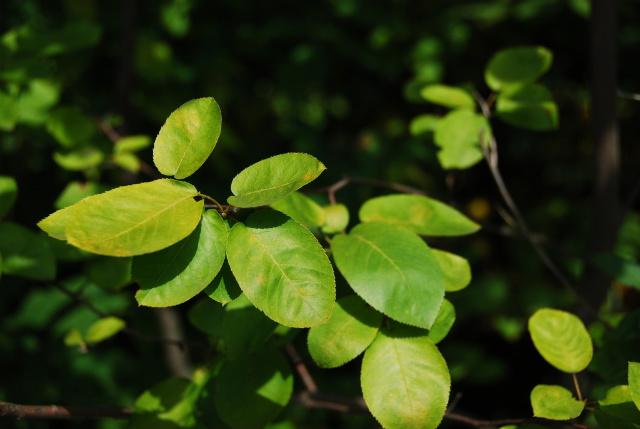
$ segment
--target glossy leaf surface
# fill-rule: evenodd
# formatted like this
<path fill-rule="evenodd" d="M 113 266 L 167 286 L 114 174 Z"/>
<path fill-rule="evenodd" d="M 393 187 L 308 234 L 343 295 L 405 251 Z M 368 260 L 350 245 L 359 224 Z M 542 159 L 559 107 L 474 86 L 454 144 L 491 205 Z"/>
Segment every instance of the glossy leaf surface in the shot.
<path fill-rule="evenodd" d="M 439 263 L 425 242 L 413 233 L 400 226 L 378 222 L 371 222 L 357 225 L 348 235 L 338 235 L 333 238 L 331 247 L 336 265 L 354 291 L 375 309 L 400 322 L 429 329 L 435 320 L 444 296 L 444 278 Z"/>
<path fill-rule="evenodd" d="M 609 427 L 618 429 L 637 428 L 640 424 L 640 412 L 634 402 L 632 396 L 630 386 L 626 385 L 620 385 L 610 388 L 606 393 L 605 398 L 598 401 L 600 406 L 599 410 L 602 414 L 596 414 L 596 418 L 602 427 Z"/>
<path fill-rule="evenodd" d="M 167 179 L 161 179 L 151 182 L 121 187 L 83 200 L 78 203 L 63 210 L 66 215 L 55 213 L 39 223 L 40 227 L 57 238 L 58 227 L 64 227 L 65 221 L 64 235 L 71 244 L 91 252 L 111 256 L 132 256 L 161 250 L 183 239 L 194 230 L 201 218 L 203 201 L 196 202 L 193 198 L 198 192 L 191 184 Z"/>
<path fill-rule="evenodd" d="M 555 420 L 567 420 L 578 417 L 584 409 L 585 403 L 574 398 L 571 392 L 562 386 L 550 385 L 536 385 L 532 391 L 530 397 L 534 415 L 536 417 L 545 418 Z"/>
<path fill-rule="evenodd" d="M 246 220 L 246 224 L 238 223 L 233 227 L 229 235 L 227 253 L 229 264 L 242 290 L 253 304 L 273 320 L 284 325 L 294 327 L 309 327 L 324 323 L 329 319 L 335 299 L 335 282 L 332 267 L 323 249 L 313 235 L 305 227 L 282 213 L 272 210 L 262 210 L 251 214 Z"/>
<path fill-rule="evenodd" d="M 490 60 L 485 70 L 485 81 L 490 88 L 495 91 L 500 91 L 511 86 L 521 84 L 531 83 L 535 81 L 545 73 L 550 68 L 552 60 L 552 53 L 544 47 L 526 46 L 505 49 L 494 55 Z"/>
<path fill-rule="evenodd" d="M 182 105 L 170 115 L 157 136 L 154 144 L 153 157 L 156 167 L 162 174 L 180 179 L 188 177 L 200 168 L 214 149 L 221 131 L 221 124 L 222 120 L 219 106 L 212 97 L 191 100 Z"/>
<path fill-rule="evenodd" d="M 453 236 L 470 234 L 476 232 L 480 226 L 455 209 L 434 199 L 422 196 L 412 195 L 394 194 L 375 198 L 367 200 L 360 210 L 359 217 L 362 222 L 383 222 L 402 226 L 420 235 L 435 236 Z"/>
<path fill-rule="evenodd" d="M 452 108 L 460 108 L 475 109 L 476 104 L 474 98 L 467 92 L 460 88 L 437 84 L 429 85 L 422 89 L 420 93 L 423 98 L 429 102 Z"/>
<path fill-rule="evenodd" d="M 18 189 L 17 183 L 13 177 L 5 176 L 0 176 L 0 219 L 2 219 L 12 208 L 16 198 Z"/>
<path fill-rule="evenodd" d="M 26 228 L 21 225 L 10 222 L 0 223 L 0 253 L 2 256 L 2 269 L 3 273 L 31 279 L 42 280 L 50 280 L 56 277 L 56 266 L 54 256 L 46 237 L 38 234 Z"/>
<path fill-rule="evenodd" d="M 312 156 L 304 153 L 286 153 L 265 159 L 246 168 L 233 179 L 231 186 L 231 190 L 234 195 L 228 198 L 229 204 L 239 207 L 256 207 L 272 203 L 294 192 L 320 175 L 326 168 L 322 163 Z"/>
<path fill-rule="evenodd" d="M 92 324 L 87 331 L 86 340 L 88 343 L 93 344 L 103 341 L 115 335 L 125 327 L 125 322 L 119 318 L 110 316 L 102 318 Z"/>
<path fill-rule="evenodd" d="M 321 207 L 310 198 L 299 192 L 294 192 L 289 195 L 270 204 L 270 207 L 285 214 L 304 225 L 308 227 L 321 227 L 325 222 L 325 213 L 322 207 Z"/>
<path fill-rule="evenodd" d="M 140 305 L 155 307 L 163 307 L 177 305 L 190 299 L 207 287 L 220 270 L 225 258 L 225 252 L 228 230 L 220 215 L 215 210 L 207 210 L 203 215 L 200 223 L 189 236 L 169 247 L 160 251 L 135 257 L 132 266 L 132 278 L 140 284 L 140 289 L 136 295 L 136 299 Z"/>
<path fill-rule="evenodd" d="M 440 149 L 437 155 L 439 161 L 443 168 L 448 169 L 467 169 L 483 159 L 483 154 L 481 146 L 482 142 L 486 140 L 491 133 L 491 129 L 486 119 L 481 115 L 475 113 L 467 109 L 459 109 L 451 112 L 443 118 L 440 121 L 434 135 L 434 142 Z"/>
<path fill-rule="evenodd" d="M 545 360 L 559 370 L 569 373 L 576 373 L 585 369 L 591 361 L 593 354 L 593 347 L 590 336 L 581 320 L 571 313 L 552 309 L 541 309 L 532 315 L 528 323 L 529 332 L 536 348 Z"/>
<path fill-rule="evenodd" d="M 373 309 L 357 295 L 350 295 L 337 300 L 329 323 L 311 328 L 308 335 L 308 348 L 313 359 L 321 368 L 333 368 L 343 365 L 360 355 L 371 343 L 374 339 L 382 322 L 382 314 Z"/>
<path fill-rule="evenodd" d="M 395 325 L 392 329 L 384 328 L 379 332 L 371 346 L 366 350 L 362 364 L 361 382 L 364 399 L 372 414 L 386 429 L 432 429 L 437 427 L 442 419 L 447 405 L 451 382 L 446 362 L 433 342 L 424 335 L 424 331 L 405 326 Z"/>
<path fill-rule="evenodd" d="M 264 426 L 276 417 L 288 402 L 293 391 L 293 377 L 287 361 L 277 350 L 264 350 L 258 353 L 225 363 L 220 370 L 216 382 L 216 394 L 214 398 L 214 403 L 219 416 L 226 424 L 235 429 L 259 428 Z"/>
<path fill-rule="evenodd" d="M 471 267 L 466 259 L 452 253 L 436 249 L 432 249 L 432 250 L 438 261 L 444 274 L 445 290 L 447 292 L 452 292 L 464 289 L 471 281 Z"/>
<path fill-rule="evenodd" d="M 498 95 L 496 102 L 496 113 L 499 118 L 512 125 L 523 128 L 537 131 L 552 130 L 558 128 L 558 107 L 554 102 L 551 94 L 547 88 L 538 84 L 526 84 L 503 92 Z"/>

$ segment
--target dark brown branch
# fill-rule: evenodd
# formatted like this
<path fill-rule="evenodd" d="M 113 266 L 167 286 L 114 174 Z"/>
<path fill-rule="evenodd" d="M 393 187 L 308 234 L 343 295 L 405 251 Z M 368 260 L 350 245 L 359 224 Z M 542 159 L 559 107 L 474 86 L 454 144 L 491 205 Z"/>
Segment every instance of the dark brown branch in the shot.
<path fill-rule="evenodd" d="M 327 193 L 331 204 L 336 204 L 335 193 L 339 190 L 352 183 L 356 183 L 393 190 L 397 192 L 418 195 L 428 195 L 424 191 L 397 183 L 365 178 L 345 176 L 344 178 L 328 187 L 317 188 L 305 191 L 310 194 L 317 193 Z"/>
<path fill-rule="evenodd" d="M 306 388 L 309 393 L 316 393 L 318 389 L 316 384 L 309 372 L 306 366 L 291 343 L 288 343 L 285 347 L 287 353 L 294 364 L 296 369 Z"/>
<path fill-rule="evenodd" d="M 132 408 L 109 407 L 103 406 L 70 406 L 48 405 L 22 405 L 5 402 L 0 402 L 0 416 L 13 417 L 20 419 L 103 419 L 107 418 L 116 419 L 128 419 L 132 413 Z"/>
<path fill-rule="evenodd" d="M 306 391 L 302 392 L 295 392 L 291 398 L 291 402 L 299 404 L 307 408 L 314 408 L 325 409 L 344 413 L 365 414 L 370 414 L 369 410 L 365 403 L 363 398 L 358 398 L 346 397 L 319 392 L 313 393 Z"/>

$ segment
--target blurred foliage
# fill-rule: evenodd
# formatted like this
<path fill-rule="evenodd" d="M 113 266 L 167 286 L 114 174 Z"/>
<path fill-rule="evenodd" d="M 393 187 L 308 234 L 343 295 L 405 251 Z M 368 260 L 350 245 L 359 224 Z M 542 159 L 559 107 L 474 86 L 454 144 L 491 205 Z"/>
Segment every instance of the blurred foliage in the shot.
<path fill-rule="evenodd" d="M 491 125 L 499 145 L 503 175 L 532 229 L 553 239 L 552 255 L 574 279 L 581 273 L 580 256 L 589 224 L 592 146 L 588 139 L 588 0 L 535 0 L 385 0 L 374 2 L 351 0 L 252 2 L 245 0 L 163 0 L 158 2 L 77 0 L 4 0 L 0 5 L 0 175 L 15 178 L 19 186 L 15 206 L 2 218 L 36 232 L 35 224 L 47 214 L 86 195 L 116 186 L 150 179 L 148 138 L 155 135 L 170 112 L 189 99 L 213 95 L 221 105 L 224 127 L 216 152 L 192 182 L 215 193 L 227 192 L 233 174 L 260 159 L 287 151 L 310 152 L 328 166 L 319 186 L 331 184 L 346 175 L 399 182 L 422 189 L 464 211 L 489 228 L 465 239 L 438 239 L 429 244 L 467 257 L 474 275 L 470 287 L 450 297 L 458 314 L 451 335 L 440 344 L 452 372 L 453 391 L 462 393 L 456 410 L 491 418 L 531 415 L 527 397 L 532 386 L 553 372 L 536 354 L 525 331 L 526 318 L 542 306 L 570 308 L 574 301 L 557 283 L 525 241 L 493 234 L 502 223 L 500 198 L 483 163 L 465 171 L 444 171 L 437 160 L 437 147 L 428 139 L 408 133 L 410 121 L 418 115 L 444 115 L 443 107 L 427 104 L 419 93 L 428 84 L 458 85 L 490 95 L 481 74 L 490 57 L 500 49 L 517 45 L 542 45 L 554 53 L 554 64 L 542 80 L 558 106 L 559 128 L 552 132 L 530 132 L 500 122 Z M 0 383 L 0 400 L 31 404 L 132 406 L 137 396 L 169 376 L 158 344 L 138 341 L 121 334 L 89 348 L 64 345 L 69 331 L 77 328 L 81 339 L 99 317 L 48 282 L 3 274 L 0 280 L 0 364 L 4 369 Z M 108 315 L 120 317 L 132 328 L 152 336 L 159 331 L 152 310 L 134 306 L 134 286 L 119 290 L 126 281 L 111 263 L 52 242 L 50 247 L 57 260 L 57 281 Z M 631 343 L 639 334 L 636 311 L 621 320 L 615 333 L 593 326 L 601 344 L 614 344 L 595 358 L 592 369 L 603 378 L 602 391 L 623 379 L 610 362 L 635 358 Z M 640 44 L 640 11 L 633 0 L 620 0 L 619 87 L 626 92 L 640 92 L 640 63 L 634 60 Z M 290 403 L 281 414 L 281 427 L 323 427 L 368 428 L 376 424 L 371 417 L 308 409 Z M 640 160 L 638 102 L 619 100 L 623 160 L 633 166 Z M 348 364 L 331 372 L 309 366 L 321 389 L 345 395 L 359 395 L 358 364 Z M 621 231 L 618 254 L 640 260 L 640 215 L 630 212 Z M 2 420 L 3 428 L 124 427 L 124 422 L 109 420 L 89 422 Z M 338 192 L 338 200 L 353 213 L 365 199 L 385 192 L 368 186 L 352 185 Z M 639 307 L 639 293 L 621 285 L 612 289 L 608 308 L 611 314 Z M 622 189 L 627 196 L 637 172 L 636 167 L 622 169 Z M 177 307 L 185 323 L 202 309 L 194 302 Z M 139 136 L 140 144 L 113 145 L 114 136 Z M 188 338 L 200 340 L 198 321 L 185 326 Z M 91 257 L 93 267 L 82 273 L 80 261 Z M 307 360 L 303 335 L 295 343 Z M 203 354 L 195 348 L 191 357 L 202 364 Z M 428 131 L 429 118 L 421 126 Z"/>

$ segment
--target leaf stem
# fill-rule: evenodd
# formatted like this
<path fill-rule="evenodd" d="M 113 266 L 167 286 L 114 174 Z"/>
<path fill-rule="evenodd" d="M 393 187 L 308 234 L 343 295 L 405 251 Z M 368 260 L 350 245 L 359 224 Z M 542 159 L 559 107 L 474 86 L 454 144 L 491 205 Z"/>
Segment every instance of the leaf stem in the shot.
<path fill-rule="evenodd" d="M 225 212 L 223 208 L 216 200 L 211 197 L 201 193 L 199 193 L 198 196 L 202 197 L 211 201 L 217 206 L 218 210 L 221 214 L 224 212 Z"/>
<path fill-rule="evenodd" d="M 583 401 L 583 399 L 579 385 L 577 377 L 575 373 L 572 373 L 572 376 L 574 384 L 578 398 L 581 401 Z"/>

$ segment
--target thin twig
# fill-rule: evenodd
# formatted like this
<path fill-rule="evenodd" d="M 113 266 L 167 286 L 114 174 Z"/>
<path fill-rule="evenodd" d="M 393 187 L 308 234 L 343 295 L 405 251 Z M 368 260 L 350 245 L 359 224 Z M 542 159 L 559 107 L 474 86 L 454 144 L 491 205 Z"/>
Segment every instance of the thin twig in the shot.
<path fill-rule="evenodd" d="M 621 90 L 618 90 L 617 93 L 618 96 L 622 98 L 628 99 L 636 101 L 640 101 L 640 94 L 636 93 L 631 93 L 625 92 Z"/>
<path fill-rule="evenodd" d="M 564 421 L 560 422 L 551 420 L 533 417 L 534 418 L 519 418 L 495 420 L 482 420 L 470 418 L 470 417 L 455 413 L 448 413 L 443 417 L 446 419 L 452 420 L 466 424 L 466 425 L 481 429 L 496 429 L 503 426 L 512 425 L 516 425 L 528 423 L 548 423 L 552 422 L 558 424 L 558 423 L 568 427 L 583 429 L 589 429 L 587 426 L 577 423 L 569 421 Z"/>
<path fill-rule="evenodd" d="M 345 177 L 332 185 L 327 187 L 317 188 L 311 189 L 306 191 L 307 194 L 323 193 L 327 193 L 330 204 L 336 204 L 335 194 L 337 191 L 352 183 L 362 184 L 381 188 L 390 189 L 402 193 L 418 195 L 428 195 L 425 191 L 397 183 L 366 178 L 346 176 Z"/>
<path fill-rule="evenodd" d="M 297 371 L 304 384 L 307 391 L 312 394 L 318 392 L 317 386 L 314 380 L 310 374 L 306 366 L 298 354 L 294 346 L 290 342 L 284 347 L 287 353 L 294 364 Z"/>
<path fill-rule="evenodd" d="M 200 193 L 198 195 L 213 202 L 217 207 L 220 213 L 223 213 L 224 211 L 223 207 L 213 198 L 207 195 Z"/>
<path fill-rule="evenodd" d="M 367 406 L 363 398 L 354 398 L 328 394 L 321 392 L 312 393 L 308 391 L 294 393 L 290 402 L 299 404 L 307 408 L 315 408 L 331 410 L 343 413 L 370 414 Z"/>
<path fill-rule="evenodd" d="M 13 417 L 20 419 L 103 419 L 107 418 L 116 419 L 128 419 L 132 413 L 132 409 L 127 407 L 87 406 L 70 406 L 48 405 L 23 405 L 4 402 L 0 402 L 0 416 Z"/>

